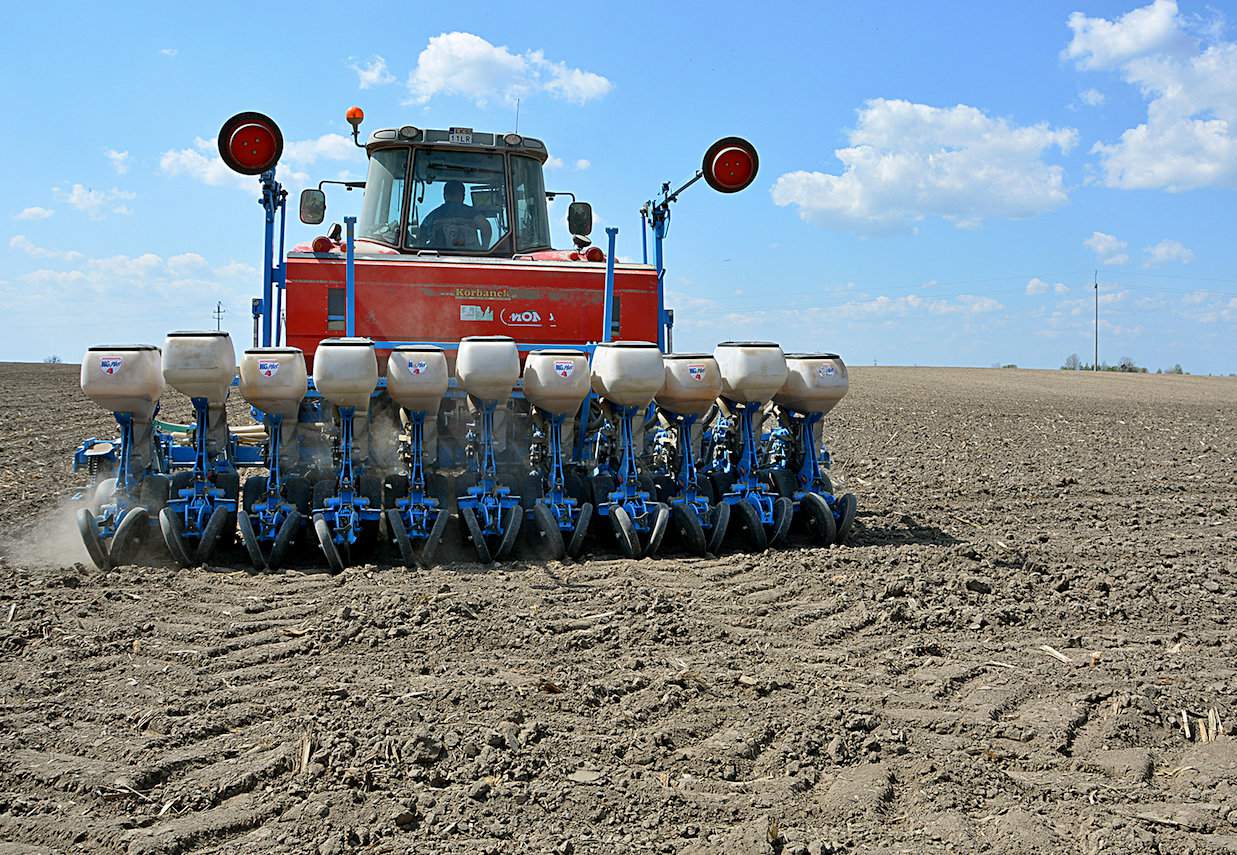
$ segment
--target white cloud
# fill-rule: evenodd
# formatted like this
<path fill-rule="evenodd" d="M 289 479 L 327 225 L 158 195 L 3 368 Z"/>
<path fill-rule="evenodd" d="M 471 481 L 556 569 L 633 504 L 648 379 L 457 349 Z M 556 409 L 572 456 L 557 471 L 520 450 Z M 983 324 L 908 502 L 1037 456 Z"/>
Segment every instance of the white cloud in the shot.
<path fill-rule="evenodd" d="M 1128 243 L 1119 239 L 1112 235 L 1096 231 L 1082 243 L 1092 250 L 1104 265 L 1119 265 L 1127 263 L 1130 258 L 1126 252 Z"/>
<path fill-rule="evenodd" d="M 19 234 L 11 237 L 9 241 L 10 248 L 16 249 L 30 256 L 38 258 L 53 259 L 70 262 L 75 262 L 83 257 L 81 253 L 73 250 L 53 250 L 35 244 L 23 235 Z"/>
<path fill-rule="evenodd" d="M 516 54 L 504 46 L 496 46 L 473 33 L 451 32 L 431 37 L 407 81 L 410 103 L 425 104 L 438 95 L 455 95 L 467 98 L 483 108 L 493 98 L 509 104 L 539 91 L 572 103 L 582 104 L 604 96 L 613 88 L 611 82 L 601 75 L 548 60 L 539 49 Z"/>
<path fill-rule="evenodd" d="M 1143 266 L 1148 267 L 1160 264 L 1175 262 L 1187 264 L 1194 260 L 1194 252 L 1177 240 L 1166 239 L 1146 248 L 1145 251 L 1148 257 Z"/>
<path fill-rule="evenodd" d="M 1150 53 L 1176 49 L 1182 47 L 1183 36 L 1177 24 L 1177 5 L 1175 0 L 1155 0 L 1151 4 L 1128 13 L 1115 21 L 1087 17 L 1083 12 L 1074 12 L 1069 16 L 1068 25 L 1073 32 L 1072 40 L 1062 53 L 1063 58 L 1075 61 L 1078 66 L 1085 69 L 1098 69 L 1111 68 Z"/>
<path fill-rule="evenodd" d="M 18 220 L 45 220 L 53 216 L 54 210 L 38 206 L 26 207 L 13 217 Z"/>
<path fill-rule="evenodd" d="M 1058 295 L 1068 293 L 1069 289 L 1068 286 L 1061 282 L 1051 284 L 1037 277 L 1034 277 L 1028 281 L 1024 291 L 1028 295 L 1035 296 L 1048 293 L 1051 289 Z"/>
<path fill-rule="evenodd" d="M 178 48 L 162 48 L 159 52 L 161 55 L 169 57 L 175 57 L 178 52 Z"/>
<path fill-rule="evenodd" d="M 199 137 L 195 139 L 193 148 L 165 151 L 160 160 L 160 171 L 166 175 L 174 176 L 185 175 L 212 186 L 227 185 L 241 186 L 245 189 L 252 191 L 255 185 L 255 179 L 251 176 L 242 176 L 229 169 L 219 157 L 213 141 Z"/>
<path fill-rule="evenodd" d="M 124 174 L 128 172 L 129 168 L 128 161 L 129 151 L 119 151 L 112 149 L 106 149 L 105 154 L 117 174 Z"/>
<path fill-rule="evenodd" d="M 1113 188 L 1179 191 L 1208 186 L 1237 186 L 1237 43 L 1218 39 L 1223 27 L 1201 24 L 1179 14 L 1175 0 L 1157 0 L 1114 21 L 1074 13 L 1068 20 L 1074 36 L 1062 55 L 1080 68 L 1094 71 L 1116 70 L 1128 84 L 1136 86 L 1147 104 L 1147 121 L 1125 130 L 1115 142 L 1097 142 L 1090 150 L 1100 158 L 1104 183 Z"/>
<path fill-rule="evenodd" d="M 591 166 L 591 161 L 587 159 L 578 159 L 575 163 L 575 168 L 580 171 L 588 170 Z"/>
<path fill-rule="evenodd" d="M 1104 93 L 1094 88 L 1089 88 L 1080 93 L 1080 99 L 1086 106 L 1096 107 L 1101 106 L 1106 100 Z"/>
<path fill-rule="evenodd" d="M 899 100 L 874 99 L 860 108 L 858 125 L 849 135 L 850 146 L 834 151 L 844 167 L 840 175 L 799 170 L 778 177 L 771 194 L 779 206 L 797 205 L 802 218 L 819 224 L 864 230 L 900 229 L 931 216 L 939 216 L 961 227 L 973 227 L 988 217 L 1026 217 L 1054 209 L 1068 201 L 1062 167 L 1045 162 L 1044 157 L 1052 148 L 1066 153 L 1076 142 L 1076 130 L 1051 128 L 1045 123 L 1021 127 L 966 105 L 942 108 Z"/>
<path fill-rule="evenodd" d="M 171 176 L 187 176 L 210 186 L 234 186 L 252 192 L 257 185 L 257 177 L 238 174 L 229 169 L 219 157 L 215 140 L 197 137 L 192 148 L 165 151 L 160 160 L 160 169 L 163 174 Z M 326 134 L 316 138 L 286 142 L 278 173 L 279 180 L 287 186 L 307 183 L 309 174 L 298 168 L 314 165 L 320 160 L 341 160 L 357 158 L 360 153 L 350 138 L 337 134 Z"/>
<path fill-rule="evenodd" d="M 321 159 L 332 160 L 344 160 L 357 158 L 361 152 L 350 138 L 339 134 L 326 134 L 314 139 L 286 142 L 281 163 L 309 166 Z"/>
<path fill-rule="evenodd" d="M 555 156 L 549 156 L 545 164 L 545 169 L 556 169 L 561 168 L 565 165 L 563 159 Z"/>
<path fill-rule="evenodd" d="M 92 219 L 101 219 L 105 213 L 127 214 L 131 212 L 122 202 L 136 198 L 135 193 L 114 187 L 107 191 L 95 190 L 76 182 L 68 192 L 58 187 L 53 187 L 53 195 L 70 206 L 86 214 Z"/>
<path fill-rule="evenodd" d="M 357 74 L 359 88 L 367 89 L 377 86 L 386 85 L 395 82 L 396 78 L 388 69 L 385 59 L 379 55 L 374 55 L 367 65 L 352 63 L 348 66 Z"/>
<path fill-rule="evenodd" d="M 167 267 L 174 276 L 183 276 L 207 266 L 206 258 L 195 252 L 187 252 L 172 256 L 167 259 Z"/>
<path fill-rule="evenodd" d="M 236 261 L 230 261 L 230 262 L 215 268 L 214 272 L 217 277 L 227 280 L 248 280 L 252 281 L 258 277 L 259 273 L 257 268 L 247 263 Z"/>
<path fill-rule="evenodd" d="M 256 269 L 251 265 L 234 261 L 214 267 L 201 254 L 190 251 L 166 257 L 150 252 L 133 255 L 117 255 L 93 258 L 74 251 L 60 252 L 37 247 L 18 234 L 9 244 L 33 256 L 67 262 L 69 269 L 37 269 L 19 276 L 18 280 L 28 285 L 47 286 L 85 285 L 96 295 L 105 295 L 123 305 L 127 299 L 149 299 L 145 295 L 181 291 L 212 299 L 239 297 L 253 289 L 258 280 Z M 47 297 L 55 296 L 57 292 L 48 292 Z"/>

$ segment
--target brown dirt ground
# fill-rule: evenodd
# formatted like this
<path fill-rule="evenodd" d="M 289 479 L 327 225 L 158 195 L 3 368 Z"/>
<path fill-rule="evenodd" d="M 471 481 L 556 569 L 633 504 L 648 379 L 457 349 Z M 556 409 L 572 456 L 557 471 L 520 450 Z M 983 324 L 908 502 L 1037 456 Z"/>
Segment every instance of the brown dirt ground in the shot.
<path fill-rule="evenodd" d="M 576 564 L 460 565 L 425 573 L 371 565 L 335 577 L 297 571 L 258 577 L 234 569 L 125 568 L 105 575 L 66 559 L 65 525 L 40 516 L 69 484 L 63 461 L 80 437 L 112 430 L 76 389 L 75 367 L 0 365 L 0 531 L 9 539 L 0 570 L 0 851 L 239 852 L 971 852 L 1188 853 L 1237 850 L 1237 592 L 1237 380 L 996 370 L 852 369 L 852 393 L 830 422 L 836 480 L 860 496 L 860 517 L 851 547 L 634 562 L 602 556 Z"/>

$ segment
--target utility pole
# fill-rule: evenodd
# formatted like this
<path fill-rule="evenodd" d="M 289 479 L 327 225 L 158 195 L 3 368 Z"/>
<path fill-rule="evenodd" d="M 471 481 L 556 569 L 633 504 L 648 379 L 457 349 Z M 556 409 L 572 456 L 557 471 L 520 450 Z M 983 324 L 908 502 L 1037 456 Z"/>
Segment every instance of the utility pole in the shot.
<path fill-rule="evenodd" d="M 216 309 L 212 312 L 212 316 L 216 318 L 216 327 L 217 331 L 221 331 L 221 322 L 223 314 L 227 311 L 222 305 L 221 301 L 217 301 Z"/>
<path fill-rule="evenodd" d="M 1095 327 L 1094 338 L 1095 344 L 1093 368 L 1094 371 L 1099 371 L 1098 348 L 1098 269 L 1094 273 L 1095 313 Z"/>

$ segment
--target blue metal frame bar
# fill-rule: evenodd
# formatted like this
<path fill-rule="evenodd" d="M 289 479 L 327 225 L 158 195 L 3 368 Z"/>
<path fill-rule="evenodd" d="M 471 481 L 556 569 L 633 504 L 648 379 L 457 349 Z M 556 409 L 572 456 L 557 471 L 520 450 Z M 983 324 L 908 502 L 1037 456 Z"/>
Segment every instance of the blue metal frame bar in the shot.
<path fill-rule="evenodd" d="M 606 265 L 605 284 L 603 298 L 603 327 L 601 341 L 606 342 L 612 342 L 613 312 L 615 285 L 615 248 L 618 229 L 614 227 L 607 227 L 608 247 Z"/>
<path fill-rule="evenodd" d="M 345 331 L 346 336 L 351 337 L 355 336 L 355 262 L 354 229 L 357 221 L 357 217 L 345 217 L 346 233 L 346 308 Z"/>

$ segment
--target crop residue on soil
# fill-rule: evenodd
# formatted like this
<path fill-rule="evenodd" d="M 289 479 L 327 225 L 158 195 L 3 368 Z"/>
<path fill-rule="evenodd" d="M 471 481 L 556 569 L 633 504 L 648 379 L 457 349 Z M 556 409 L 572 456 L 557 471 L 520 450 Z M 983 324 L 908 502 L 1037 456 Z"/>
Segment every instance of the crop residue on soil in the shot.
<path fill-rule="evenodd" d="M 79 396 L 73 367 L 0 365 L 3 556 L 0 560 L 0 839 L 24 852 L 804 852 L 1196 852 L 1237 850 L 1237 576 L 1237 381 L 1218 379 L 982 370 L 852 369 L 852 393 L 828 423 L 837 482 L 861 497 L 852 547 L 632 562 L 602 554 L 580 564 L 461 565 L 425 573 L 372 565 L 334 576 L 296 572 L 257 577 L 232 567 L 177 571 L 165 566 L 98 571 L 41 560 L 14 544 L 70 484 L 64 461 L 81 437 L 111 434 L 108 418 Z"/>

